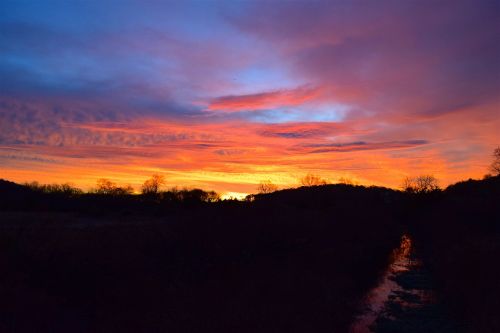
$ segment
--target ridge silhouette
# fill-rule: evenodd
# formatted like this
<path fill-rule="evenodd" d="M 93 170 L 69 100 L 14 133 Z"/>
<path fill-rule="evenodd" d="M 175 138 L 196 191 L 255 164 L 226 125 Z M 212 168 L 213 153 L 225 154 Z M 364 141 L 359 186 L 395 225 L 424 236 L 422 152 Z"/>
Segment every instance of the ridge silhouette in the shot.
<path fill-rule="evenodd" d="M 0 329 L 4 332 L 304 332 L 346 332 L 358 310 L 358 305 L 365 293 L 373 287 L 389 262 L 392 250 L 398 246 L 402 233 L 409 232 L 436 281 L 437 291 L 465 332 L 499 332 L 498 311 L 500 268 L 494 264 L 500 255 L 500 217 L 497 205 L 500 198 L 500 175 L 477 181 L 470 180 L 428 193 L 409 193 L 378 187 L 355 186 L 343 184 L 304 187 L 256 195 L 246 201 L 217 201 L 213 195 L 201 190 L 162 192 L 152 195 L 113 195 L 78 192 L 55 188 L 49 193 L 0 179 L 0 260 L 3 264 L 0 276 L 0 306 L 4 315 L 0 320 Z"/>

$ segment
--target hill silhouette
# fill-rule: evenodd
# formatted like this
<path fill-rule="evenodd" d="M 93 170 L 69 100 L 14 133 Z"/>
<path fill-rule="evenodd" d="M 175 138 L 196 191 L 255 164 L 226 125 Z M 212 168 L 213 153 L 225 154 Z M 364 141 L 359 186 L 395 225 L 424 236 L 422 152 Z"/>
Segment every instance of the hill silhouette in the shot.
<path fill-rule="evenodd" d="M 497 263 L 500 256 L 500 176 L 480 180 L 470 180 L 451 185 L 436 197 L 420 205 L 421 213 L 411 226 L 425 260 L 433 273 L 443 297 L 463 324 L 467 332 L 500 332 L 500 283 L 500 268 Z"/>
<path fill-rule="evenodd" d="M 499 270 L 494 263 L 499 254 L 499 218 L 498 209 L 500 176 L 479 181 L 469 181 L 453 185 L 442 191 L 422 194 L 406 193 L 385 188 L 344 185 L 329 185 L 305 187 L 252 196 L 246 201 L 208 201 L 202 191 L 164 192 L 153 196 L 131 195 L 105 195 L 67 191 L 48 193 L 0 180 L 0 262 L 4 263 L 0 277 L 0 306 L 5 316 L 0 318 L 1 331 L 14 332 L 346 332 L 359 308 L 360 300 L 376 283 L 390 261 L 403 233 L 411 234 L 437 282 L 439 295 L 449 300 L 450 309 L 471 333 L 479 326 L 482 332 L 494 332 L 498 329 Z"/>

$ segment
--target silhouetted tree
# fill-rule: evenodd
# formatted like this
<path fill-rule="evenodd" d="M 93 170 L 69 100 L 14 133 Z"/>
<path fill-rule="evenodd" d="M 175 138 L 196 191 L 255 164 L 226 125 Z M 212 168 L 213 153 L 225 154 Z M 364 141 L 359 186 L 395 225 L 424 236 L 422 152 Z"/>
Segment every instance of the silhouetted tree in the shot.
<path fill-rule="evenodd" d="M 319 176 L 309 173 L 300 180 L 302 181 L 300 181 L 303 186 L 311 186 L 326 185 L 327 183 L 327 181 L 323 179 Z"/>
<path fill-rule="evenodd" d="M 68 183 L 60 184 L 40 184 L 35 181 L 30 183 L 25 183 L 25 185 L 34 191 L 39 192 L 50 194 L 53 193 L 63 194 L 69 196 L 81 194 L 84 192 L 82 190 Z"/>
<path fill-rule="evenodd" d="M 255 201 L 256 196 L 254 194 L 250 194 L 246 196 L 244 200 L 244 201 L 249 202 L 251 202 Z"/>
<path fill-rule="evenodd" d="M 127 195 L 132 194 L 134 193 L 134 189 L 133 187 L 129 185 L 124 185 L 126 186 L 119 187 L 118 186 L 116 195 Z"/>
<path fill-rule="evenodd" d="M 414 192 L 415 188 L 414 178 L 408 176 L 403 179 L 401 187 L 405 192 L 412 193 Z"/>
<path fill-rule="evenodd" d="M 67 195 L 75 195 L 82 194 L 83 192 L 81 189 L 77 188 L 71 184 L 67 183 L 63 183 L 65 184 L 60 184 L 58 187 L 58 191 Z"/>
<path fill-rule="evenodd" d="M 430 175 L 421 175 L 423 176 L 419 176 L 416 178 L 417 190 L 420 193 L 425 193 L 434 191 L 439 189 L 438 180 L 434 176 Z"/>
<path fill-rule="evenodd" d="M 270 193 L 274 192 L 278 190 L 278 186 L 274 184 L 269 180 L 263 180 L 265 181 L 261 181 L 257 188 L 258 192 L 262 194 Z"/>
<path fill-rule="evenodd" d="M 105 178 L 102 178 L 97 180 L 97 187 L 95 191 L 96 193 L 101 194 L 112 194 L 112 193 L 116 187 L 116 183 L 115 183 L 110 180 Z"/>
<path fill-rule="evenodd" d="M 219 196 L 216 192 L 212 191 L 208 192 L 200 189 L 194 189 L 190 190 L 184 189 L 186 190 L 179 191 L 177 192 L 178 200 L 186 202 L 215 202 L 219 200 Z"/>
<path fill-rule="evenodd" d="M 351 179 L 344 177 L 340 177 L 338 182 L 339 184 L 350 185 L 354 185 L 354 183 Z"/>
<path fill-rule="evenodd" d="M 95 189 L 95 193 L 99 194 L 110 195 L 128 195 L 133 193 L 134 189 L 129 185 L 128 185 L 121 187 L 117 186 L 117 184 L 108 179 L 104 178 L 102 178 L 97 180 L 97 188 Z"/>
<path fill-rule="evenodd" d="M 403 181 L 402 187 L 405 192 L 412 193 L 419 193 L 417 194 L 425 193 L 429 193 L 434 191 L 439 190 L 438 180 L 432 175 L 423 175 L 415 177 L 406 177 Z"/>
<path fill-rule="evenodd" d="M 155 174 L 151 176 L 151 178 L 145 181 L 142 186 L 142 193 L 145 194 L 158 194 L 159 191 L 161 187 L 165 184 L 165 180 L 163 175 Z"/>
<path fill-rule="evenodd" d="M 490 171 L 495 175 L 500 175 L 500 147 L 498 147 L 494 150 L 493 157 L 493 161 L 491 165 L 490 166 Z"/>
<path fill-rule="evenodd" d="M 203 198 L 204 201 L 209 202 L 215 202 L 220 201 L 220 195 L 214 191 L 207 191 L 209 192 L 205 192 L 205 194 Z"/>

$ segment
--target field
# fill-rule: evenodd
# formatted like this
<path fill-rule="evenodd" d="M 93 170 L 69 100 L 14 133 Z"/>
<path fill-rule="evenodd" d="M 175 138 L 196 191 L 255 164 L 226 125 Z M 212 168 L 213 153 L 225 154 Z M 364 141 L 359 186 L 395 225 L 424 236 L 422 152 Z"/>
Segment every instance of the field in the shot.
<path fill-rule="evenodd" d="M 62 199 L 44 195 L 31 197 L 33 208 L 20 211 L 12 200 L 9 204 L 17 209 L 4 208 L 0 215 L 0 283 L 1 332 L 346 332 L 360 309 L 359 303 L 368 290 L 374 286 L 390 262 L 393 249 L 398 247 L 402 234 L 411 231 L 424 258 L 439 283 L 437 292 L 447 300 L 453 312 L 462 316 L 471 330 L 481 324 L 482 332 L 493 332 L 497 327 L 498 269 L 494 264 L 498 249 L 498 215 L 494 209 L 494 199 L 498 194 L 498 178 L 487 183 L 469 184 L 465 190 L 470 212 L 477 218 L 469 227 L 474 233 L 464 230 L 465 214 L 458 210 L 447 219 L 441 215 L 441 207 L 462 207 L 463 203 L 452 189 L 426 196 L 410 195 L 388 189 L 341 185 L 306 187 L 257 196 L 252 201 L 188 202 L 164 202 L 159 199 L 143 203 L 139 197 L 112 198 L 106 211 L 107 200 L 83 195 Z M 55 209 L 57 200 L 72 202 Z M 477 199 L 472 202 L 470 194 L 474 189 Z M 479 204 L 486 209 L 478 216 Z"/>

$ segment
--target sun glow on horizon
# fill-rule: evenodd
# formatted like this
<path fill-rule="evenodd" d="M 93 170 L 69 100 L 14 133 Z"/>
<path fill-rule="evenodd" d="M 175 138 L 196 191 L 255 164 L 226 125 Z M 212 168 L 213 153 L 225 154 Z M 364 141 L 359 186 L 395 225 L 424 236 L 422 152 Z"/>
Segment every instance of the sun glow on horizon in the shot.
<path fill-rule="evenodd" d="M 248 193 L 234 192 L 226 192 L 221 195 L 221 200 L 237 200 L 241 201 L 246 199 L 245 198 L 249 195 Z"/>

